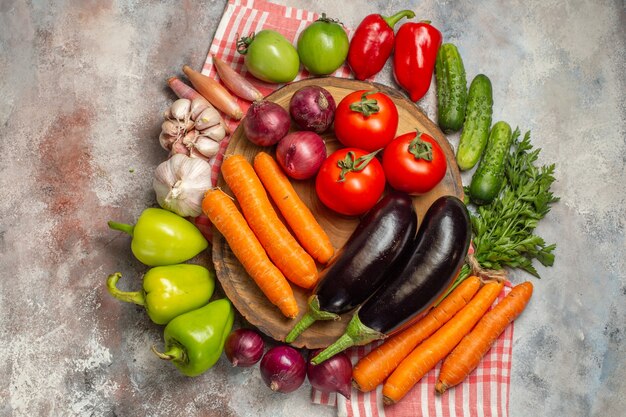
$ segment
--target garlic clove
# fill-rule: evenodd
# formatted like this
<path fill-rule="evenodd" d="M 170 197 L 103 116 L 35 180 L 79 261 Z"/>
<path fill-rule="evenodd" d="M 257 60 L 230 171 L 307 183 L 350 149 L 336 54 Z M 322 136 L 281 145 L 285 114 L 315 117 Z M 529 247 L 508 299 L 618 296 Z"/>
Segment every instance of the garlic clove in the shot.
<path fill-rule="evenodd" d="M 178 120 L 186 120 L 190 118 L 190 114 L 191 102 L 189 99 L 182 98 L 177 100 L 170 106 L 170 110 L 172 117 Z"/>
<path fill-rule="evenodd" d="M 217 142 L 219 142 L 224 139 L 226 135 L 226 131 L 222 125 L 220 124 L 219 124 L 214 126 L 207 129 L 203 130 L 199 133 L 200 136 L 204 136 L 209 138 Z"/>
<path fill-rule="evenodd" d="M 172 145 L 170 156 L 174 155 L 175 154 L 179 154 L 188 155 L 189 153 L 189 149 L 180 141 L 175 141 Z"/>
<path fill-rule="evenodd" d="M 199 133 L 195 130 L 190 130 L 190 131 L 186 133 L 182 140 L 182 143 L 187 146 L 193 146 L 197 138 L 198 134 Z"/>
<path fill-rule="evenodd" d="M 180 122 L 174 119 L 175 120 L 166 120 L 162 123 L 161 128 L 162 132 L 163 132 L 168 135 L 173 136 L 178 136 L 183 128 L 185 127 Z"/>
<path fill-rule="evenodd" d="M 194 145 L 195 149 L 203 155 L 207 157 L 212 157 L 218 153 L 220 147 L 219 143 L 215 141 L 203 136 L 199 136 L 196 140 Z"/>
<path fill-rule="evenodd" d="M 186 132 L 190 131 L 190 130 L 194 129 L 195 125 L 195 123 L 192 119 L 188 119 L 184 125 L 184 128 Z"/>
<path fill-rule="evenodd" d="M 163 149 L 168 150 L 168 151 L 172 149 L 172 144 L 176 141 L 176 137 L 171 136 L 164 132 L 160 132 L 162 133 L 159 136 L 159 142 Z"/>
<path fill-rule="evenodd" d="M 211 107 L 206 109 L 196 118 L 195 123 L 195 128 L 198 130 L 204 130 L 208 128 L 221 123 L 221 117 L 218 111 L 215 108 Z"/>
<path fill-rule="evenodd" d="M 203 97 L 197 97 L 192 100 L 190 109 L 190 113 L 191 119 L 196 120 L 199 115 L 206 109 L 213 106 Z"/>
<path fill-rule="evenodd" d="M 210 158 L 211 157 L 206 156 L 200 152 L 197 148 L 194 147 L 189 150 L 189 157 L 202 160 L 209 162 Z"/>

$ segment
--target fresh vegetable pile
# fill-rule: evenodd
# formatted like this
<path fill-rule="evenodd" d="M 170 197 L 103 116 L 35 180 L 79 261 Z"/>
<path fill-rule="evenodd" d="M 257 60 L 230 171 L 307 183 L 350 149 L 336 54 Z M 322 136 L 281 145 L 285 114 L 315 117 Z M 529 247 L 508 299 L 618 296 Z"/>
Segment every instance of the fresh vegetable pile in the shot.
<path fill-rule="evenodd" d="M 288 393 L 298 389 L 307 377 L 314 388 L 350 397 L 350 385 L 367 392 L 382 384 L 385 404 L 398 403 L 427 372 L 443 361 L 436 389 L 439 394 L 465 380 L 506 327 L 522 313 L 533 292 L 530 281 L 516 285 L 506 297 L 490 310 L 507 279 L 507 268 L 518 268 L 539 277 L 532 260 L 552 266 L 555 248 L 533 232 L 557 198 L 551 193 L 555 165 L 537 166 L 539 150 L 532 148 L 529 132 L 522 136 L 503 120 L 492 124 L 492 85 L 486 74 L 475 75 L 468 90 L 466 69 L 459 51 L 428 21 L 402 23 L 394 35 L 394 26 L 402 19 L 416 16 L 406 9 L 388 18 L 376 14 L 365 17 L 350 40 L 340 22 L 325 15 L 302 31 L 295 47 L 278 31 L 266 29 L 239 39 L 236 44 L 250 74 L 265 83 L 292 82 L 302 66 L 313 76 L 331 74 L 346 62 L 359 81 L 374 76 L 391 59 L 395 80 L 413 102 L 422 99 L 435 76 L 439 127 L 446 133 L 461 131 L 455 160 L 448 160 L 436 138 L 418 129 L 399 131 L 399 112 L 393 99 L 378 89 L 362 89 L 338 98 L 319 84 L 297 89 L 286 108 L 264 98 L 251 82 L 213 54 L 213 60 L 221 83 L 186 66 L 182 69 L 192 86 L 173 76 L 166 81 L 179 98 L 165 112 L 158 143 L 170 154 L 155 170 L 153 186 L 159 208 L 147 208 L 134 225 L 109 221 L 110 228 L 130 234 L 132 255 L 148 267 L 140 292 L 118 290 L 119 272 L 107 278 L 107 290 L 117 299 L 142 305 L 153 322 L 164 326 L 164 349 L 151 348 L 157 357 L 172 362 L 184 376 L 203 375 L 224 354 L 235 367 L 259 366 L 261 378 L 274 391 Z M 215 272 L 188 262 L 210 246 L 194 218 L 207 217 L 264 296 L 288 321 L 289 331 L 283 343 L 266 348 L 264 339 L 255 329 L 232 329 L 235 311 L 228 298 L 213 300 Z M 327 233 L 292 184 L 308 180 L 320 202 L 339 217 L 358 217 L 358 225 L 342 247 L 334 248 Z M 211 185 L 212 163 L 229 131 L 223 117 L 238 121 L 249 143 L 265 148 L 250 159 L 238 154 L 225 155 L 220 172 L 232 195 Z M 334 320 L 352 312 L 345 333 L 328 347 L 307 353 L 290 346 L 316 321 Z M 451 167 L 454 163 L 462 170 L 476 169 L 465 191 L 466 202 L 452 195 L 436 196 L 422 219 L 416 216 L 414 198 L 432 193 Z M 344 349 L 382 339 L 382 343 L 353 367 Z M 308 292 L 308 311 L 300 312 L 294 293 L 294 285 Z M 328 155 L 323 135 L 334 134 L 341 147 Z M 251 102 L 244 113 L 236 97 Z"/>

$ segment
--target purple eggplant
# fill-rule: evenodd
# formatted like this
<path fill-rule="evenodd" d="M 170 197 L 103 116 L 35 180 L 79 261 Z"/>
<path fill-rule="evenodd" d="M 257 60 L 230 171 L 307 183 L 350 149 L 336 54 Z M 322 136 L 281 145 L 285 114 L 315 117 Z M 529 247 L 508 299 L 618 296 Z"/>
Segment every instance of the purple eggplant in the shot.
<path fill-rule="evenodd" d="M 365 302 L 361 305 L 352 318 L 344 334 L 331 345 L 312 359 L 312 364 L 318 364 L 351 346 L 365 344 L 377 339 L 381 339 L 402 329 L 422 317 L 453 282 L 464 262 L 471 239 L 471 226 L 469 214 L 465 205 L 458 198 L 451 196 L 442 196 L 430 206 L 410 247 L 410 251 L 390 271 L 390 279 Z"/>
<path fill-rule="evenodd" d="M 287 336 L 285 342 L 290 343 L 317 320 L 326 320 L 337 319 L 340 315 L 356 308 L 368 298 L 384 283 L 386 278 L 390 276 L 387 272 L 402 255 L 403 251 L 407 249 L 416 232 L 417 226 L 417 218 L 411 197 L 407 194 L 394 191 L 384 197 L 362 218 L 357 227 L 348 240 L 328 266 L 320 273 L 320 280 L 309 299 L 309 309 Z"/>

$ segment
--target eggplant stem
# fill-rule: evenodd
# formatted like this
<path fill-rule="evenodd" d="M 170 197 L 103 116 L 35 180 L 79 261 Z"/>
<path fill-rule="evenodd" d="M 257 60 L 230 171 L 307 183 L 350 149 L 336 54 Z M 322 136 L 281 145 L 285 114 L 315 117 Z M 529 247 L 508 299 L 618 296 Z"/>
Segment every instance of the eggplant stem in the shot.
<path fill-rule="evenodd" d="M 319 298 L 314 294 L 309 300 L 309 309 L 307 312 L 293 328 L 285 338 L 285 343 L 292 343 L 303 332 L 318 320 L 338 320 L 340 317 L 336 314 L 321 310 L 320 311 Z"/>
<path fill-rule="evenodd" d="M 356 345 L 363 345 L 379 339 L 383 339 L 385 336 L 384 334 L 368 327 L 363 324 L 360 320 L 357 312 L 352 318 L 346 329 L 345 333 L 331 345 L 314 357 L 311 361 L 312 365 L 317 365 L 350 347 Z"/>
<path fill-rule="evenodd" d="M 117 299 L 121 301 L 132 303 L 142 306 L 145 306 L 145 297 L 143 293 L 138 291 L 132 292 L 123 291 L 118 289 L 116 285 L 119 280 L 122 276 L 120 272 L 116 272 L 116 273 L 109 275 L 107 279 L 107 288 L 110 294 Z"/>

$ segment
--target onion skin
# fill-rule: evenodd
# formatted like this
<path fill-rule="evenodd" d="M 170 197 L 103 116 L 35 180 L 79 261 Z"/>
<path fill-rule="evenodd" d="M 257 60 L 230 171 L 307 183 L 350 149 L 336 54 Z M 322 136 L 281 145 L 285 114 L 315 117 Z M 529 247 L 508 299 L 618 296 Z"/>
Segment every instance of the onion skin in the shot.
<path fill-rule="evenodd" d="M 172 90 L 179 98 L 183 98 L 187 99 L 192 100 L 200 98 L 206 100 L 203 96 L 191 87 L 186 84 L 176 77 L 170 77 L 167 81 L 168 85 Z"/>
<path fill-rule="evenodd" d="M 264 350 L 264 344 L 263 340 L 259 334 L 253 330 L 240 328 L 230 333 L 225 343 L 224 351 L 229 361 L 236 367 L 250 367 L 257 363 L 262 358 Z"/>
<path fill-rule="evenodd" d="M 342 395 L 347 399 L 351 398 L 352 363 L 345 352 L 341 352 L 324 362 L 318 365 L 314 365 L 309 361 L 307 365 L 307 376 L 312 387 L 320 391 L 329 393 L 333 392 L 337 392 Z M 319 349 L 310 353 L 310 358 L 314 357 L 322 350 Z"/>
<path fill-rule="evenodd" d="M 316 175 L 327 156 L 326 146 L 321 136 L 314 132 L 308 131 L 297 131 L 288 134 L 283 138 L 279 142 L 276 149 L 276 159 L 288 176 L 297 180 L 302 180 L 310 178 Z"/>
<path fill-rule="evenodd" d="M 212 59 L 219 77 L 226 87 L 234 94 L 239 97 L 249 101 L 255 101 L 263 99 L 263 94 L 250 83 L 247 79 L 237 72 L 226 63 L 213 54 Z"/>
<path fill-rule="evenodd" d="M 264 100 L 254 102 L 250 106 L 242 123 L 244 131 L 249 141 L 256 145 L 263 146 L 271 146 L 279 142 L 289 131 L 291 121 L 288 112 L 278 104 Z"/>
<path fill-rule="evenodd" d="M 208 242 L 212 242 L 212 224 L 208 218 L 204 213 L 202 213 L 193 219 L 193 223 L 207 240 Z"/>
<path fill-rule="evenodd" d="M 183 71 L 192 84 L 199 93 L 214 106 L 228 116 L 236 120 L 240 120 L 243 116 L 243 111 L 236 100 L 225 87 L 215 80 L 201 73 L 194 70 L 188 66 L 184 64 Z"/>
<path fill-rule="evenodd" d="M 294 122 L 300 129 L 320 133 L 327 131 L 333 123 L 336 107 L 336 103 L 330 92 L 321 87 L 312 85 L 304 87 L 295 92 L 290 100 L 289 111 Z"/>
<path fill-rule="evenodd" d="M 268 350 L 263 357 L 260 364 L 261 375 L 264 382 L 271 389 L 276 392 L 287 393 L 297 390 L 303 383 L 306 377 L 306 364 L 304 359 L 298 351 L 290 346 L 281 345 Z"/>

